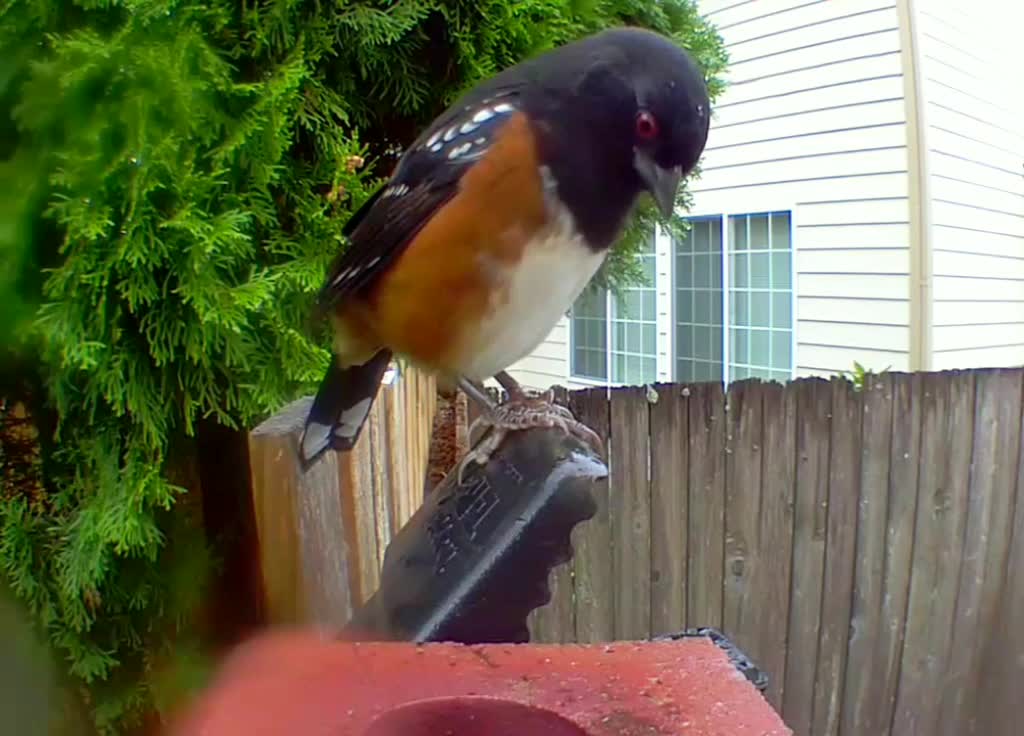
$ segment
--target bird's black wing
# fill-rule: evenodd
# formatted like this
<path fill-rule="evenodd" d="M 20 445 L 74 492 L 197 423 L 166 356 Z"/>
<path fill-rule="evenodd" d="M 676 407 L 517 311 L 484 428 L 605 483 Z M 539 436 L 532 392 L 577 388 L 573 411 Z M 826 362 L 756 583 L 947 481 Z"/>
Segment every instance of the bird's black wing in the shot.
<path fill-rule="evenodd" d="M 345 229 L 349 244 L 330 267 L 326 281 L 317 298 L 318 307 L 323 310 L 345 297 L 363 290 L 391 265 L 417 233 L 442 206 L 456 193 L 460 179 L 488 150 L 498 131 L 519 107 L 520 99 L 518 86 L 505 86 L 497 89 L 482 87 L 445 112 L 417 139 L 403 156 L 390 180 L 353 215 Z"/>

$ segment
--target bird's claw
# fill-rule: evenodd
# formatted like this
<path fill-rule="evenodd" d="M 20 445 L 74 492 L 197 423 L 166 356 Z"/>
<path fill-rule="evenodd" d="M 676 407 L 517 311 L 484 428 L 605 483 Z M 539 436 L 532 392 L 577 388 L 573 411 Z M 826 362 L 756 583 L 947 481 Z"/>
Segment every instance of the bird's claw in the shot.
<path fill-rule="evenodd" d="M 490 427 L 492 432 L 469 451 L 457 467 L 457 479 L 460 484 L 470 463 L 485 466 L 509 432 L 537 428 L 557 428 L 585 443 L 601 458 L 604 453 L 603 442 L 598 434 L 581 422 L 577 420 L 569 409 L 553 402 L 554 392 L 549 390 L 535 395 L 525 395 L 512 398 L 476 419 L 468 432 L 471 439 L 480 428 Z"/>

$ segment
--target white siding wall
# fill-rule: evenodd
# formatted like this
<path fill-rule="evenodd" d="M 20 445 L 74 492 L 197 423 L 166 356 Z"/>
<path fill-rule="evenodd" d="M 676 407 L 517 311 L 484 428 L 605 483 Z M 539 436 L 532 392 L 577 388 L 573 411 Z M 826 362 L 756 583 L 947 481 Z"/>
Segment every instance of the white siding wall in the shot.
<path fill-rule="evenodd" d="M 716 106 L 716 117 L 703 163 L 704 174 L 695 187 L 695 214 L 789 209 L 793 210 L 796 283 L 796 375 L 821 374 L 850 369 L 855 360 L 873 369 L 907 369 L 909 342 L 909 223 L 906 132 L 898 15 L 893 0 L 756 0 L 749 2 L 723 0 L 700 3 L 726 40 L 730 52 L 729 89 Z"/>
<path fill-rule="evenodd" d="M 936 369 L 1024 364 L 1024 76 L 1024 53 L 1020 36 L 1024 13 L 1020 3 L 1007 0 L 975 0 L 968 4 L 955 0 L 919 0 L 916 4 L 921 88 L 932 224 L 933 292 L 932 367 Z"/>
<path fill-rule="evenodd" d="M 730 52 L 729 88 L 716 105 L 701 179 L 694 183 L 695 215 L 792 210 L 795 224 L 797 375 L 851 369 L 854 359 L 871 368 L 906 370 L 909 344 L 909 225 L 906 133 L 898 17 L 894 0 L 703 0 L 699 6 L 722 33 Z M 564 319 L 541 348 L 512 371 L 530 386 L 568 383 L 569 327 Z M 669 292 L 668 273 L 659 275 L 659 291 Z"/>

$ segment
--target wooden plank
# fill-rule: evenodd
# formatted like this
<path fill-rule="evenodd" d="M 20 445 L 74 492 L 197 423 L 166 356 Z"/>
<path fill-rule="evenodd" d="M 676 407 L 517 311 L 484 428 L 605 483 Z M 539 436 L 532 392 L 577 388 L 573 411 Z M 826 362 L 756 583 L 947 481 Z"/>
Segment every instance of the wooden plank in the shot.
<path fill-rule="evenodd" d="M 769 681 L 766 697 L 778 711 L 783 703 L 792 563 L 793 511 L 796 474 L 796 431 L 798 384 L 782 385 L 770 382 L 763 387 L 763 436 L 760 526 L 756 574 L 754 579 L 752 600 L 759 611 L 756 617 L 755 644 L 757 663 L 768 673 Z"/>
<path fill-rule="evenodd" d="M 294 402 L 253 430 L 249 438 L 250 471 L 268 621 L 272 625 L 308 625 L 340 627 L 348 620 L 352 609 L 351 585 L 353 576 L 346 553 L 351 527 L 345 527 L 340 506 L 337 455 L 329 452 L 303 474 L 298 463 L 298 440 L 310 402 L 308 398 Z"/>
<path fill-rule="evenodd" d="M 563 564 L 554 568 L 549 575 L 548 584 L 551 598 L 547 604 L 533 611 L 528 618 L 528 627 L 531 633 L 531 641 L 541 643 L 567 643 L 575 641 L 574 588 L 573 572 L 571 564 Z M 568 406 L 568 393 L 563 387 L 556 387 L 554 399 L 559 404 Z"/>
<path fill-rule="evenodd" d="M 973 437 L 974 378 L 971 373 L 949 374 L 924 375 L 922 406 L 922 449 L 914 552 L 902 665 L 892 728 L 894 734 L 932 734 L 937 732 L 941 702 L 945 696 L 942 685 L 948 661 L 962 556 L 970 459 Z"/>
<path fill-rule="evenodd" d="M 1003 582 L 996 615 L 989 642 L 985 649 L 985 664 L 979 680 L 980 690 L 977 711 L 977 727 L 972 729 L 973 733 L 996 734 L 1014 734 L 1020 732 L 1020 683 L 1024 681 L 1024 626 L 1020 625 L 1024 617 L 1024 424 L 1022 424 L 1016 467 L 1016 494 L 1011 496 L 1012 538 L 1008 557 L 1003 567 Z"/>
<path fill-rule="evenodd" d="M 923 380 L 921 374 L 891 374 L 888 378 L 892 383 L 892 420 L 885 536 L 885 553 L 880 627 L 877 634 L 876 646 L 878 657 L 871 679 L 875 682 L 874 707 L 856 715 L 864 725 L 864 733 L 888 734 L 892 722 L 903 651 L 906 611 L 908 603 L 917 508 L 918 473 L 921 462 L 921 404 Z"/>
<path fill-rule="evenodd" d="M 879 647 L 883 613 L 882 604 L 885 572 L 891 443 L 892 435 L 893 379 L 889 374 L 870 378 L 864 387 L 862 401 L 860 461 L 860 500 L 857 510 L 857 527 L 853 593 L 841 721 L 842 733 L 868 733 L 866 725 L 879 705 L 881 679 L 871 675 L 880 668 L 884 660 L 884 651 Z"/>
<path fill-rule="evenodd" d="M 807 736 L 811 733 L 818 653 L 818 634 L 820 623 L 828 507 L 828 482 L 831 412 L 831 390 L 828 381 L 816 378 L 797 381 L 796 486 L 794 506 L 793 566 L 783 700 L 783 718 L 798 736 Z"/>
<path fill-rule="evenodd" d="M 651 444 L 651 624 L 651 634 L 657 635 L 682 631 L 687 625 L 686 612 L 688 525 L 688 472 L 689 420 L 687 402 L 677 384 L 659 384 L 654 387 L 658 400 L 650 406 Z"/>
<path fill-rule="evenodd" d="M 354 603 L 361 606 L 378 588 L 380 571 L 374 503 L 374 494 L 371 464 L 370 433 L 364 429 L 352 450 L 338 455 L 339 473 L 341 480 L 340 492 L 343 506 L 353 522 L 353 534 L 349 548 L 355 551 L 354 557 L 356 578 L 353 587 Z"/>
<path fill-rule="evenodd" d="M 832 384 L 832 415 L 828 477 L 829 497 L 824 579 L 814 706 L 814 734 L 833 736 L 838 733 L 842 703 L 843 685 L 850 621 L 858 508 L 860 470 L 861 410 L 860 396 L 847 380 L 833 379 Z"/>
<path fill-rule="evenodd" d="M 371 497 L 375 555 L 375 563 L 378 570 L 382 568 L 385 549 L 390 541 L 392 532 L 388 507 L 389 499 L 401 490 L 394 486 L 394 482 L 387 470 L 388 459 L 392 451 L 396 449 L 386 440 L 386 429 L 382 428 L 382 416 L 384 412 L 379 396 L 372 409 L 368 418 L 368 425 L 364 430 L 368 436 L 368 447 L 370 478 L 370 493 Z M 386 388 L 381 388 L 381 394 L 389 393 Z M 397 448 L 398 453 L 407 449 Z"/>
<path fill-rule="evenodd" d="M 973 448 L 971 457 L 964 552 L 955 612 L 949 663 L 945 673 L 945 696 L 942 700 L 939 719 L 940 733 L 958 736 L 977 732 L 980 677 L 987 644 L 994 626 L 1012 532 L 1014 488 L 1020 437 L 1022 387 L 1020 370 L 987 370 L 977 372 Z"/>
<path fill-rule="evenodd" d="M 683 387 L 683 395 L 688 395 L 689 431 L 689 520 L 688 541 L 689 553 L 687 601 L 687 619 L 689 626 L 722 626 L 725 517 L 725 457 L 726 425 L 724 392 L 721 383 L 706 383 Z"/>
<path fill-rule="evenodd" d="M 383 445 L 386 449 L 386 472 L 390 479 L 391 489 L 387 496 L 388 522 L 393 535 L 403 525 L 410 515 L 412 478 L 416 478 L 418 486 L 418 477 L 409 473 L 410 448 L 404 443 L 404 424 L 407 418 L 399 409 L 401 397 L 405 390 L 404 381 L 399 379 L 399 383 L 383 393 L 378 399 L 381 405 L 382 417 Z"/>
<path fill-rule="evenodd" d="M 647 639 L 650 635 L 650 580 L 651 558 L 650 535 L 650 486 L 648 476 L 649 444 L 649 411 L 645 388 L 641 387 L 613 388 L 610 399 L 611 430 L 610 435 L 610 512 L 613 540 L 613 573 L 615 622 L 614 633 L 617 640 Z"/>
<path fill-rule="evenodd" d="M 576 640 L 584 643 L 614 640 L 614 623 L 612 575 L 612 539 L 610 515 L 609 483 L 595 484 L 594 495 L 598 510 L 593 518 L 575 528 L 573 532 Z M 570 396 L 570 407 L 577 418 L 598 433 L 607 444 L 610 426 L 608 391 L 604 388 L 593 388 L 573 392 Z"/>
<path fill-rule="evenodd" d="M 437 408 L 435 380 L 423 371 L 411 370 L 406 375 L 412 378 L 406 389 L 406 416 L 410 418 L 409 451 L 408 465 L 410 477 L 414 479 L 415 485 L 410 487 L 410 515 L 420 506 L 428 490 L 427 479 L 427 469 L 434 414 Z"/>
<path fill-rule="evenodd" d="M 752 582 L 757 576 L 761 505 L 762 421 L 762 401 L 764 386 L 759 381 L 751 380 L 732 384 L 727 394 L 726 413 L 728 427 L 725 466 L 725 573 L 723 599 L 723 631 L 754 659 L 759 660 L 761 653 L 756 650 L 757 619 L 765 614 L 755 597 Z"/>

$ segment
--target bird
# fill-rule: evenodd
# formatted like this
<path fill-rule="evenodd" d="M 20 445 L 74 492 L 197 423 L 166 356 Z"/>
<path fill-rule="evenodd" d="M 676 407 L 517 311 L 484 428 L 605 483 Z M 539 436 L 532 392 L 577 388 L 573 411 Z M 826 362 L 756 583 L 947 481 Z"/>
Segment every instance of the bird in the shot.
<path fill-rule="evenodd" d="M 506 370 L 541 344 L 597 272 L 625 228 L 641 194 L 648 193 L 666 218 L 673 213 L 680 181 L 696 167 L 708 139 L 711 109 L 705 78 L 692 56 L 669 37 L 647 29 L 620 25 L 539 53 L 503 70 L 464 93 L 426 127 L 401 156 L 388 180 L 352 215 L 342 231 L 349 244 L 333 261 L 316 299 L 316 311 L 330 320 L 333 338 L 331 363 L 311 404 L 299 442 L 300 457 L 307 465 L 329 449 L 345 452 L 355 445 L 391 361 L 398 357 L 434 375 L 441 390 L 459 388 L 482 408 L 481 420 L 494 431 L 465 461 L 485 463 L 507 432 L 535 427 L 557 427 L 583 440 L 601 454 L 600 438 L 555 401 L 551 391 L 528 393 Z M 506 392 L 505 402 L 494 402 L 483 386 L 492 377 Z"/>

